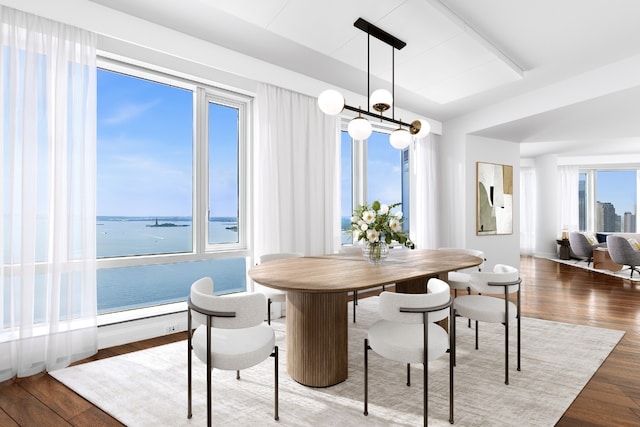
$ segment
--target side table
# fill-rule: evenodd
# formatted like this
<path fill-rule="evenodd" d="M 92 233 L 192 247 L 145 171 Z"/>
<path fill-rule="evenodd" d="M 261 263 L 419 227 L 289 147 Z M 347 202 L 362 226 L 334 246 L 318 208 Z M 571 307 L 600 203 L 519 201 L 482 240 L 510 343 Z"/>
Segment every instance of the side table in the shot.
<path fill-rule="evenodd" d="M 568 239 L 557 239 L 556 241 L 559 246 L 558 255 L 560 260 L 568 260 L 571 258 L 570 255 L 570 243 Z"/>

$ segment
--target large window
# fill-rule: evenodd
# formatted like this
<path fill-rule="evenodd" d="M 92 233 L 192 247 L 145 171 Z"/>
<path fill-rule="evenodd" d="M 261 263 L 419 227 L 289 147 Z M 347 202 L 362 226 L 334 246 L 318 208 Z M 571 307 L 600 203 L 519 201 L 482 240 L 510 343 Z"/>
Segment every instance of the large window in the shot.
<path fill-rule="evenodd" d="M 189 81 L 152 73 L 146 70 L 105 62 L 98 72 L 98 144 L 97 210 L 98 312 L 102 313 L 186 300 L 192 281 L 206 275 L 213 277 L 216 294 L 246 290 L 246 258 L 244 165 L 243 160 L 248 123 L 248 98 Z"/>
<path fill-rule="evenodd" d="M 579 177 L 579 216 L 580 230 L 585 231 L 608 232 L 636 232 L 636 214 L 638 195 L 638 170 L 634 169 L 614 170 L 592 170 L 582 170 Z"/>
<path fill-rule="evenodd" d="M 408 150 L 399 150 L 392 147 L 389 143 L 389 134 L 382 131 L 374 131 L 367 141 L 353 141 L 346 131 L 341 133 L 341 184 L 341 221 L 343 233 L 342 244 L 349 244 L 353 242 L 350 234 L 346 232 L 350 227 L 350 218 L 355 206 L 364 203 L 371 203 L 376 200 L 386 204 L 401 202 L 403 214 L 405 215 L 404 231 L 408 233 L 409 191 L 408 168 Z"/>

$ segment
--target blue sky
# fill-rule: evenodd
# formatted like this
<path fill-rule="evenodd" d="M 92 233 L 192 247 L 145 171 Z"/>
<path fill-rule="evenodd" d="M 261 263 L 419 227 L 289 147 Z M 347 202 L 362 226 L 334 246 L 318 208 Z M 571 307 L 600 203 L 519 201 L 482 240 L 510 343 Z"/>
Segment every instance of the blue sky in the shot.
<path fill-rule="evenodd" d="M 98 187 L 97 214 L 117 216 L 192 216 L 193 158 L 193 92 L 104 70 L 98 70 Z M 211 191 L 215 194 L 217 203 L 212 208 L 212 215 L 225 216 L 235 216 L 237 212 L 237 192 L 227 190 L 236 187 L 237 181 L 236 165 L 237 155 L 228 146 L 235 148 L 237 139 L 237 121 L 230 126 L 225 122 L 238 110 L 224 107 L 210 109 L 211 126 L 215 127 L 211 165 L 216 170 L 211 175 Z"/>
<path fill-rule="evenodd" d="M 626 170 L 624 171 L 600 171 L 597 175 L 597 189 L 596 200 L 602 202 L 611 202 L 615 207 L 617 215 L 622 215 L 626 212 L 635 213 L 636 193 L 636 170 Z"/>

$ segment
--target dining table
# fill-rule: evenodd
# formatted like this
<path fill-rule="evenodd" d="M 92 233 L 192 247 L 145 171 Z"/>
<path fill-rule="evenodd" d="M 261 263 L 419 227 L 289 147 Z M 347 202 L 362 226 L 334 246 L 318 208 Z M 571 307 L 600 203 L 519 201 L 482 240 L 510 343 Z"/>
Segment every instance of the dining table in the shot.
<path fill-rule="evenodd" d="M 346 380 L 348 373 L 348 293 L 395 284 L 395 292 L 414 293 L 427 293 L 426 285 L 428 280 L 433 277 L 446 280 L 448 272 L 477 266 L 483 262 L 481 258 L 470 255 L 437 250 L 421 249 L 391 248 L 388 257 L 383 263 L 373 264 L 360 254 L 336 254 L 279 259 L 259 264 L 251 268 L 248 273 L 251 279 L 261 285 L 286 292 L 286 360 L 288 373 L 296 382 L 313 387 L 328 387 Z"/>

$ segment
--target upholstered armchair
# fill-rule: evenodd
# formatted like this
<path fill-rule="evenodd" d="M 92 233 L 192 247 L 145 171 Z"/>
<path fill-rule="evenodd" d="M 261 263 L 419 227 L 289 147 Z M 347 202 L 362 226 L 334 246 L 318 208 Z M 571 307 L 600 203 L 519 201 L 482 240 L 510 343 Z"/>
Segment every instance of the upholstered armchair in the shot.
<path fill-rule="evenodd" d="M 636 250 L 626 238 L 614 235 L 609 235 L 607 238 L 607 247 L 611 258 L 615 263 L 628 266 L 627 269 L 631 270 L 631 278 L 633 275 L 634 271 L 640 273 L 637 267 L 640 266 L 640 251 Z"/>
<path fill-rule="evenodd" d="M 587 266 L 589 266 L 593 260 L 593 252 L 594 248 L 601 247 L 605 247 L 607 244 L 595 243 L 591 243 L 587 237 L 587 236 L 582 233 L 576 232 L 570 232 L 569 235 L 570 246 L 572 251 L 577 257 L 581 258 L 587 262 Z"/>

